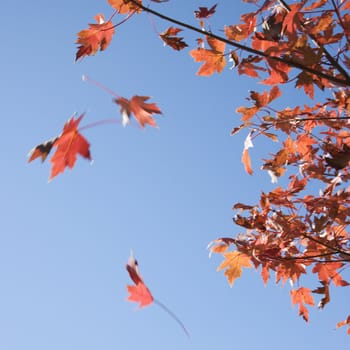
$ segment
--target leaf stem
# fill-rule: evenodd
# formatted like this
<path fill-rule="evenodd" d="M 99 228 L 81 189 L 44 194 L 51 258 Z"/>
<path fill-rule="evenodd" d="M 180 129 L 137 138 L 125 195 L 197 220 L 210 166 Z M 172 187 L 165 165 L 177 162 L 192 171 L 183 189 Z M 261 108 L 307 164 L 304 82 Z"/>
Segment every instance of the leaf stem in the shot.
<path fill-rule="evenodd" d="M 103 29 L 100 31 L 107 31 L 109 30 L 117 27 L 129 20 L 135 13 L 135 11 L 133 11 L 126 16 L 128 17 L 126 17 L 122 20 L 114 25 L 108 28 Z M 116 10 L 115 9 L 114 13 L 113 13 L 108 21 L 110 21 L 118 11 Z"/>
<path fill-rule="evenodd" d="M 180 325 L 184 332 L 187 336 L 189 339 L 190 337 L 190 335 L 183 323 L 180 320 L 171 310 L 158 300 L 157 299 L 153 299 L 154 303 L 156 304 L 165 311 Z"/>
<path fill-rule="evenodd" d="M 91 128 L 102 125 L 109 124 L 119 124 L 123 123 L 118 119 L 116 118 L 108 118 L 110 119 L 106 119 L 91 123 L 84 126 L 80 128 L 79 127 L 79 131 Z"/>
<path fill-rule="evenodd" d="M 86 75 L 83 75 L 82 80 L 91 83 L 103 90 L 109 94 L 119 99 L 122 96 L 120 96 L 113 91 L 108 88 L 99 82 L 93 79 Z"/>

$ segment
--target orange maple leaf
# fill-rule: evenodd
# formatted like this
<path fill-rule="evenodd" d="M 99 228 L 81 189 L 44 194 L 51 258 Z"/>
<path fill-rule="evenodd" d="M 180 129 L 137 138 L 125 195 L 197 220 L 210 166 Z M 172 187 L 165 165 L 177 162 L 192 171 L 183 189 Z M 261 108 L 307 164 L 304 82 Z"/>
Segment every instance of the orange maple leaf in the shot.
<path fill-rule="evenodd" d="M 342 321 L 337 323 L 336 328 L 342 327 L 346 325 L 348 325 L 349 328 L 348 328 L 347 332 L 350 336 L 350 315 L 347 317 L 348 318 Z"/>
<path fill-rule="evenodd" d="M 308 322 L 309 316 L 308 310 L 305 306 L 304 303 L 310 305 L 310 306 L 314 306 L 314 301 L 313 297 L 309 288 L 301 287 L 299 289 L 295 290 L 291 290 L 290 294 L 291 294 L 292 303 L 294 304 L 298 304 L 299 306 L 299 316 L 302 316 L 305 321 Z"/>
<path fill-rule="evenodd" d="M 57 147 L 56 151 L 50 161 L 52 165 L 49 181 L 51 180 L 60 173 L 64 171 L 66 167 L 73 168 L 75 164 L 78 154 L 85 158 L 91 160 L 90 149 L 89 151 L 90 146 L 86 139 L 80 134 L 78 130 L 78 125 L 85 114 L 81 114 L 77 119 L 71 118 L 64 126 L 62 134 L 58 137 L 53 146 Z"/>
<path fill-rule="evenodd" d="M 75 60 L 76 61 L 85 56 L 94 55 L 100 50 L 101 51 L 105 50 L 110 43 L 111 39 L 115 32 L 113 25 L 111 21 L 104 22 L 104 16 L 101 14 L 99 14 L 94 17 L 98 23 L 96 24 L 89 24 L 89 29 L 82 30 L 77 34 L 78 38 L 76 42 L 79 45 Z"/>
<path fill-rule="evenodd" d="M 319 280 L 328 283 L 329 283 L 331 279 L 335 286 L 348 286 L 349 284 L 347 281 L 343 280 L 341 276 L 336 270 L 341 268 L 344 264 L 341 262 L 329 262 L 327 263 L 316 263 L 312 270 L 313 273 L 318 273 L 318 276 Z"/>
<path fill-rule="evenodd" d="M 249 13 L 244 15 L 243 16 L 242 14 L 241 19 L 244 23 L 238 25 L 234 25 L 226 26 L 224 28 L 225 34 L 228 40 L 237 41 L 237 42 L 247 38 L 249 35 L 253 33 L 256 28 L 256 15 L 253 13 Z"/>
<path fill-rule="evenodd" d="M 196 62 L 205 62 L 198 70 L 197 75 L 204 76 L 211 76 L 214 72 L 221 73 L 224 68 L 226 64 L 226 60 L 224 55 L 225 47 L 225 43 L 222 42 L 216 39 L 211 37 L 207 37 L 207 41 L 211 49 L 198 48 L 191 51 L 190 50 L 190 54 Z"/>
<path fill-rule="evenodd" d="M 135 95 L 129 100 L 123 97 L 119 97 L 113 100 L 122 107 L 121 108 L 120 111 L 123 117 L 123 125 L 125 125 L 129 122 L 131 114 L 135 114 L 134 115 L 143 128 L 146 123 L 154 127 L 158 127 L 155 121 L 152 117 L 152 114 L 156 113 L 157 114 L 162 114 L 161 110 L 158 107 L 155 103 L 144 103 L 151 97 L 145 96 L 139 96 Z"/>
<path fill-rule="evenodd" d="M 249 174 L 251 175 L 253 174 L 253 170 L 252 170 L 250 158 L 248 149 L 244 149 L 243 151 L 241 160 L 244 166 L 245 171 Z"/>
<path fill-rule="evenodd" d="M 250 258 L 247 254 L 241 253 L 237 251 L 233 251 L 231 252 L 225 253 L 222 255 L 226 258 L 225 259 L 220 265 L 217 270 L 218 271 L 225 269 L 224 275 L 226 276 L 231 287 L 236 279 L 241 276 L 242 271 L 242 267 L 251 268 L 251 263 Z"/>
<path fill-rule="evenodd" d="M 121 14 L 127 14 L 131 12 L 135 12 L 138 13 L 142 11 L 142 9 L 133 3 L 128 0 L 108 0 L 108 3 Z M 136 0 L 141 4 L 142 4 L 142 1 L 140 0 Z"/>

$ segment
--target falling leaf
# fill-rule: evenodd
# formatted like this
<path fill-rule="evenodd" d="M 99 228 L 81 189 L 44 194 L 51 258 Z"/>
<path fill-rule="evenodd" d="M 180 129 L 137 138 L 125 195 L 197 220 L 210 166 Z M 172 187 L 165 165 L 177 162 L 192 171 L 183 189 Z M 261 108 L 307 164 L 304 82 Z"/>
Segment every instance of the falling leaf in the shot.
<path fill-rule="evenodd" d="M 136 285 L 127 285 L 127 289 L 129 293 L 127 300 L 132 301 L 139 303 L 139 307 L 141 308 L 148 305 L 152 303 L 154 299 L 150 291 L 144 283 L 142 277 L 139 272 L 137 260 L 134 258 L 131 252 L 126 268 L 128 272 L 130 277 L 135 284 Z"/>
<path fill-rule="evenodd" d="M 50 182 L 53 178 L 64 171 L 66 167 L 73 168 L 75 164 L 78 154 L 87 159 L 91 160 L 90 149 L 89 151 L 90 146 L 88 142 L 85 137 L 80 134 L 78 130 L 78 126 L 84 115 L 83 113 L 76 119 L 73 117 L 65 124 L 62 133 L 54 143 L 54 147 L 57 147 L 55 152 L 50 161 L 52 164 L 51 173 L 49 179 Z"/>
<path fill-rule="evenodd" d="M 134 114 L 135 117 L 143 128 L 147 123 L 148 124 L 154 127 L 158 127 L 155 121 L 152 117 L 152 114 L 162 114 L 161 110 L 158 107 L 155 103 L 146 103 L 144 102 L 151 98 L 147 96 L 139 96 L 135 95 L 129 100 L 123 97 L 119 97 L 113 100 L 121 106 L 120 111 L 123 117 L 123 125 L 126 125 L 129 121 L 132 114 Z"/>
<path fill-rule="evenodd" d="M 41 157 L 42 162 L 44 162 L 54 145 L 58 137 L 56 137 L 42 143 L 43 144 L 38 145 L 31 150 L 28 155 L 29 157 L 28 162 L 30 162 L 34 160 L 39 157 Z"/>
<path fill-rule="evenodd" d="M 224 273 L 227 278 L 229 283 L 231 287 L 236 279 L 241 276 L 242 271 L 242 267 L 250 268 L 251 266 L 250 257 L 245 254 L 241 253 L 237 251 L 233 251 L 233 252 L 224 253 L 223 255 L 225 259 L 220 265 L 217 270 L 219 271 L 225 269 L 226 269 Z"/>
<path fill-rule="evenodd" d="M 87 159 L 91 160 L 90 149 L 89 151 L 90 146 L 86 139 L 78 132 L 78 126 L 81 120 L 84 116 L 83 114 L 76 119 L 73 117 L 65 123 L 62 133 L 58 136 L 35 147 L 29 152 L 29 158 L 28 163 L 41 156 L 42 163 L 46 159 L 51 150 L 56 146 L 56 150 L 50 161 L 52 165 L 49 181 L 50 181 L 56 176 L 64 171 L 66 167 L 73 168 L 75 164 L 78 154 Z"/>
<path fill-rule="evenodd" d="M 214 72 L 221 73 L 226 65 L 226 60 L 224 55 L 225 47 L 225 43 L 216 39 L 211 37 L 207 37 L 207 41 L 211 49 L 198 48 L 191 51 L 190 50 L 190 54 L 196 62 L 204 62 L 202 66 L 198 69 L 197 75 L 204 76 L 211 76 Z"/>
<path fill-rule="evenodd" d="M 127 300 L 139 303 L 140 308 L 147 306 L 153 303 L 157 305 L 170 315 L 181 327 L 187 336 L 189 337 L 189 333 L 180 319 L 165 305 L 158 300 L 154 298 L 147 286 L 145 284 L 141 275 L 140 274 L 137 261 L 134 257 L 132 251 L 129 258 L 126 267 L 130 277 L 135 284 L 136 285 L 127 285 L 127 289 L 129 293 Z"/>
<path fill-rule="evenodd" d="M 94 17 L 98 23 L 96 24 L 89 24 L 89 29 L 82 30 L 77 34 L 78 38 L 76 42 L 79 45 L 75 60 L 76 61 L 85 56 L 94 55 L 100 50 L 101 51 L 105 50 L 110 43 L 113 36 L 115 32 L 112 21 L 104 22 L 104 16 L 101 14 L 99 14 Z"/>

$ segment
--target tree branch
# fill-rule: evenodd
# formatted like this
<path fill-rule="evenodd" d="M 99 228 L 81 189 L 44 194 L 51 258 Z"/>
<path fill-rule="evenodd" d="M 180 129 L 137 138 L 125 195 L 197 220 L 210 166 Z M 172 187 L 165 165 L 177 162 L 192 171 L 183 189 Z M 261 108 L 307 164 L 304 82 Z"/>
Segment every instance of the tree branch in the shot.
<path fill-rule="evenodd" d="M 272 56 L 262 51 L 256 50 L 252 48 L 229 40 L 225 38 L 212 33 L 202 29 L 193 26 L 160 13 L 150 8 L 143 5 L 135 0 L 128 0 L 146 12 L 150 13 L 164 20 L 188 29 L 195 32 L 211 37 L 225 43 L 229 45 L 258 56 L 266 58 L 283 63 L 295 68 L 314 74 L 338 85 L 350 86 L 350 79 L 341 79 L 336 77 L 319 71 L 315 69 L 309 67 L 297 62 L 284 58 Z"/>
<path fill-rule="evenodd" d="M 324 45 L 320 44 L 316 37 L 312 34 L 306 33 L 311 39 L 318 48 L 322 47 L 323 53 L 324 55 L 332 66 L 337 69 L 339 73 L 341 73 L 345 79 L 348 83 L 348 85 L 350 81 L 350 77 L 347 72 L 333 57 L 325 47 Z M 287 3 L 283 0 L 279 0 L 283 7 L 285 7 L 288 12 L 290 12 L 290 8 Z M 340 19 L 340 23 L 343 23 L 341 22 L 341 18 L 339 15 L 339 11 L 338 13 L 335 7 L 335 10 Z M 303 23 L 301 25 L 304 30 L 306 28 L 305 27 Z M 335 5 L 333 1 L 334 7 Z M 344 27 L 342 27 L 343 29 L 344 31 Z"/>

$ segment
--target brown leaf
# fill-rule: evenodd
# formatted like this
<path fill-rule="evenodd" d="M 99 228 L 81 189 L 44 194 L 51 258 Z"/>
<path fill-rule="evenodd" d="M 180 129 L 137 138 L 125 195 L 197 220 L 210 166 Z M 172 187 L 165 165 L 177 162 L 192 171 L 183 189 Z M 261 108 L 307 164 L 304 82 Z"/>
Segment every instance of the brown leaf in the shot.
<path fill-rule="evenodd" d="M 171 47 L 176 50 L 180 51 L 181 50 L 188 46 L 185 42 L 184 43 L 183 37 L 177 37 L 177 34 L 183 29 L 173 27 L 169 27 L 168 29 L 159 35 L 165 44 Z"/>
<path fill-rule="evenodd" d="M 194 11 L 195 17 L 199 19 L 208 18 L 213 15 L 216 11 L 217 4 L 215 4 L 209 9 L 206 7 L 199 7 L 199 10 Z"/>

